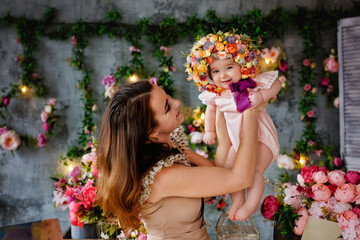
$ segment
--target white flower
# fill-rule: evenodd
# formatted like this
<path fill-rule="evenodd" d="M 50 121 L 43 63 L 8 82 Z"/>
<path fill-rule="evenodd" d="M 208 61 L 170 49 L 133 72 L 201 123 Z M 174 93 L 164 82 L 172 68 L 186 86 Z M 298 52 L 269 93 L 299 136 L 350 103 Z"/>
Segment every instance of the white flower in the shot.
<path fill-rule="evenodd" d="M 55 202 L 56 209 L 57 208 L 58 208 L 64 211 L 68 209 L 69 204 L 68 203 L 68 199 L 67 195 L 62 192 L 58 191 L 54 191 L 53 193 L 54 197 L 53 202 Z"/>
<path fill-rule="evenodd" d="M 52 111 L 52 107 L 49 105 L 45 105 L 44 109 L 46 111 L 44 112 L 51 113 Z"/>
<path fill-rule="evenodd" d="M 317 218 L 322 218 L 324 215 L 323 209 L 328 207 L 326 203 L 324 202 L 318 201 L 313 201 L 309 210 L 310 215 Z"/>
<path fill-rule="evenodd" d="M 283 168 L 291 170 L 292 168 L 293 170 L 295 166 L 295 162 L 294 159 L 284 154 L 285 155 L 279 155 L 277 159 L 277 163 L 279 168 Z"/>
<path fill-rule="evenodd" d="M 204 133 L 199 132 L 195 131 L 196 132 L 192 132 L 190 135 L 191 139 L 191 143 L 194 144 L 198 144 L 202 142 L 203 140 Z"/>
<path fill-rule="evenodd" d="M 135 230 L 131 232 L 131 237 L 137 237 L 138 236 L 138 232 L 139 231 Z"/>
<path fill-rule="evenodd" d="M 334 101 L 333 104 L 336 108 L 339 108 L 340 102 L 340 100 L 338 96 Z"/>
<path fill-rule="evenodd" d="M 198 148 L 197 147 L 195 152 L 201 156 L 206 157 L 204 158 L 208 158 L 208 154 L 204 151 Z"/>
<path fill-rule="evenodd" d="M 106 84 L 105 89 L 105 97 L 112 99 L 116 93 L 119 89 L 118 86 L 115 85 L 111 86 L 107 86 Z"/>
<path fill-rule="evenodd" d="M 101 231 L 100 237 L 103 239 L 109 239 L 109 236 Z"/>
<path fill-rule="evenodd" d="M 40 115 L 42 122 L 46 122 L 46 121 L 48 118 L 48 113 L 46 111 L 42 111 L 41 115 Z"/>
<path fill-rule="evenodd" d="M 300 175 L 302 174 L 298 174 L 297 176 L 297 180 L 300 185 L 300 186 L 305 187 L 307 186 L 304 184 L 304 180 L 302 176 Z"/>

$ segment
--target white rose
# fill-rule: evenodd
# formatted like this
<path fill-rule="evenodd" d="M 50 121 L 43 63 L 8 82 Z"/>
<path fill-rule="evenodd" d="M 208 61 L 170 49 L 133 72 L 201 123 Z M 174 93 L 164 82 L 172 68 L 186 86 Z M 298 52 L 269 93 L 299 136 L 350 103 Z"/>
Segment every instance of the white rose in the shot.
<path fill-rule="evenodd" d="M 105 89 L 105 97 L 107 97 L 111 99 L 113 98 L 116 93 L 119 89 L 118 86 L 115 85 L 111 86 L 107 86 L 106 84 Z"/>
<path fill-rule="evenodd" d="M 300 186 L 304 187 L 307 185 L 304 184 L 304 180 L 302 176 L 300 175 L 302 174 L 298 174 L 297 176 L 297 180 L 300 185 Z"/>
<path fill-rule="evenodd" d="M 277 159 L 277 163 L 279 168 L 290 169 L 288 170 L 294 169 L 295 165 L 295 163 L 294 159 L 290 157 L 287 155 L 279 155 Z"/>
<path fill-rule="evenodd" d="M 206 37 L 202 37 L 204 38 L 200 39 L 198 43 L 202 45 L 203 45 L 207 42 L 207 38 Z"/>
<path fill-rule="evenodd" d="M 196 132 L 193 132 L 190 134 L 191 138 L 191 143 L 193 144 L 197 144 L 201 143 L 203 139 L 204 133 L 199 132 L 195 131 Z"/>
<path fill-rule="evenodd" d="M 44 109 L 46 111 L 44 112 L 51 113 L 52 111 L 52 107 L 49 105 L 45 105 Z"/>

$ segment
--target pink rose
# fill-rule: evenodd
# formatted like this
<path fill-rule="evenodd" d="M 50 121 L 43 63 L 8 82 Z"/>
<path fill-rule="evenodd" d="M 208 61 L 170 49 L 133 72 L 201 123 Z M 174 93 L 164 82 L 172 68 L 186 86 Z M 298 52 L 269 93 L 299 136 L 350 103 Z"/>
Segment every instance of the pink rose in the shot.
<path fill-rule="evenodd" d="M 138 238 L 138 240 L 147 240 L 147 235 L 141 232 L 140 231 Z"/>
<path fill-rule="evenodd" d="M 334 165 L 337 166 L 342 166 L 342 162 L 341 158 L 337 157 L 335 157 L 333 161 L 334 161 Z"/>
<path fill-rule="evenodd" d="M 334 170 L 330 172 L 329 172 L 328 176 L 328 180 L 330 183 L 338 186 L 342 184 L 346 183 L 345 174 L 343 171 L 339 170 Z"/>
<path fill-rule="evenodd" d="M 46 111 L 42 111 L 41 116 L 40 114 L 41 120 L 42 122 L 46 122 L 46 121 L 48 118 L 48 113 Z"/>
<path fill-rule="evenodd" d="M 55 106 L 57 102 L 58 101 L 54 98 L 49 98 L 48 100 L 48 104 L 51 106 Z"/>
<path fill-rule="evenodd" d="M 357 196 L 356 187 L 354 184 L 349 183 L 347 184 L 343 184 L 339 185 L 334 194 L 335 198 L 339 201 L 343 203 L 353 202 Z"/>
<path fill-rule="evenodd" d="M 323 86 L 328 86 L 330 83 L 330 79 L 325 77 L 326 78 L 321 79 L 321 83 L 319 83 Z"/>
<path fill-rule="evenodd" d="M 334 73 L 338 72 L 338 64 L 336 60 L 335 61 L 335 57 L 334 55 L 330 55 L 329 58 L 325 59 L 324 64 L 325 65 L 324 68 L 325 71 L 330 71 L 328 72 Z"/>
<path fill-rule="evenodd" d="M 103 77 L 102 84 L 106 86 L 110 86 L 110 87 L 114 85 L 115 85 L 116 81 L 116 78 L 114 76 L 110 75 L 106 75 L 104 78 Z"/>
<path fill-rule="evenodd" d="M 150 83 L 154 85 L 158 85 L 157 80 L 157 78 L 153 77 L 154 78 L 150 78 L 149 81 Z"/>
<path fill-rule="evenodd" d="M 2 145 L 3 149 L 7 151 L 11 151 L 15 150 L 20 146 L 21 142 L 19 135 L 14 131 L 13 130 L 9 130 L 1 135 L 0 138 L 0 144 Z"/>
<path fill-rule="evenodd" d="M 49 131 L 50 127 L 50 125 L 48 123 L 44 122 L 43 127 L 44 131 L 47 132 Z"/>
<path fill-rule="evenodd" d="M 337 216 L 338 224 L 339 228 L 342 230 L 343 230 L 349 226 L 349 222 L 351 221 L 355 221 L 356 225 L 360 224 L 359 218 L 357 214 L 350 210 L 347 210 L 341 213 Z"/>
<path fill-rule="evenodd" d="M 314 117 L 315 114 L 313 110 L 309 110 L 307 113 L 307 116 L 310 118 Z"/>
<path fill-rule="evenodd" d="M 91 152 L 91 153 L 86 154 L 82 156 L 81 162 L 85 165 L 90 165 L 94 163 L 96 163 L 97 157 L 96 153 L 95 152 Z"/>
<path fill-rule="evenodd" d="M 310 60 L 308 59 L 304 59 L 303 61 L 303 65 L 307 67 L 310 65 Z"/>
<path fill-rule="evenodd" d="M 8 106 L 10 102 L 10 98 L 6 96 L 2 96 L 1 100 L 1 104 L 5 106 Z"/>
<path fill-rule="evenodd" d="M 301 215 L 298 220 L 295 220 L 295 224 L 294 231 L 296 235 L 302 235 L 304 231 L 304 229 L 306 225 L 309 215 L 309 214 L 308 210 L 304 207 L 300 209 L 297 214 L 300 215 Z"/>
<path fill-rule="evenodd" d="M 304 86 L 304 90 L 307 91 L 308 91 L 312 88 L 310 84 L 305 84 Z"/>
<path fill-rule="evenodd" d="M 280 205 L 278 201 L 274 196 L 270 195 L 270 196 L 265 197 L 261 206 L 261 212 L 264 218 L 269 219 L 273 219 L 275 212 L 277 212 Z"/>
<path fill-rule="evenodd" d="M 140 54 L 141 50 L 140 49 L 133 47 L 135 46 L 130 46 L 129 49 L 130 52 L 139 52 Z"/>
<path fill-rule="evenodd" d="M 321 155 L 323 151 L 324 150 L 316 150 L 315 153 L 318 157 L 321 157 Z"/>
<path fill-rule="evenodd" d="M 7 132 L 8 130 L 9 129 L 5 126 L 3 127 L 1 127 L 0 130 L 0 135 L 1 135 Z"/>
<path fill-rule="evenodd" d="M 312 147 L 313 146 L 315 145 L 315 142 L 311 140 L 309 140 L 307 144 Z"/>
<path fill-rule="evenodd" d="M 81 204 L 74 201 L 70 203 L 69 207 L 70 211 L 69 215 L 70 219 L 72 225 L 77 226 L 81 228 L 83 227 L 84 223 L 85 222 L 81 222 L 82 213 L 78 215 L 78 209 Z"/>
<path fill-rule="evenodd" d="M 355 185 L 360 183 L 360 173 L 357 171 L 348 171 L 346 174 L 345 178 L 348 183 L 350 183 L 355 184 Z"/>
<path fill-rule="evenodd" d="M 313 194 L 313 199 L 317 201 L 321 201 L 325 202 L 325 201 L 329 200 L 332 194 L 331 190 L 325 185 L 321 183 L 318 183 L 312 186 L 312 191 L 314 195 Z"/>
<path fill-rule="evenodd" d="M 358 204 L 356 207 L 351 210 L 358 215 L 359 218 L 360 216 L 360 207 Z"/>
<path fill-rule="evenodd" d="M 282 72 L 285 72 L 288 67 L 288 66 L 287 62 L 282 60 L 279 67 Z"/>
<path fill-rule="evenodd" d="M 317 166 L 313 166 L 309 167 L 305 165 L 301 170 L 301 175 L 303 178 L 305 183 L 309 183 L 313 181 L 312 177 L 314 172 L 318 171 L 318 167 Z"/>
<path fill-rule="evenodd" d="M 312 179 L 313 178 L 315 182 L 320 183 L 326 183 L 328 180 L 328 178 L 326 174 L 322 171 L 318 171 L 318 172 L 313 173 Z"/>
<path fill-rule="evenodd" d="M 45 134 L 41 133 L 39 133 L 37 137 L 37 145 L 38 147 L 42 147 L 46 145 L 48 140 Z"/>

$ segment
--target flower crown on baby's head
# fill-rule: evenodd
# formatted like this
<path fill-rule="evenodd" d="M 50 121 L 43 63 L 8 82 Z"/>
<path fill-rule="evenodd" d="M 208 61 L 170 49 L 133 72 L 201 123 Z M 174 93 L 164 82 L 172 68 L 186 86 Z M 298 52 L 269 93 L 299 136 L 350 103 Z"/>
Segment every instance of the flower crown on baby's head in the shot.
<path fill-rule="evenodd" d="M 259 58 L 260 51 L 254 41 L 250 39 L 250 37 L 245 34 L 237 34 L 228 32 L 224 33 L 220 31 L 215 34 L 211 33 L 195 42 L 190 53 L 187 57 L 187 61 L 186 72 L 189 74 L 188 81 L 194 80 L 195 84 L 199 87 L 199 91 L 205 91 L 205 90 L 219 94 L 223 89 L 216 86 L 211 79 L 208 72 L 210 63 L 212 63 L 214 59 L 220 59 L 218 60 L 228 59 L 238 63 L 241 67 L 242 78 L 255 77 L 260 71 L 258 58 Z"/>

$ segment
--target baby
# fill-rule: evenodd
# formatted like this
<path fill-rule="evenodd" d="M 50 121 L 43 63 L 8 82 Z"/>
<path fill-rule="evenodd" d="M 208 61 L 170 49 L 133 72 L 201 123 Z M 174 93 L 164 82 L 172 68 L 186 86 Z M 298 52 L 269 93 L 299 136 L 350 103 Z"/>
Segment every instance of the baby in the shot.
<path fill-rule="evenodd" d="M 248 108 L 253 108 L 274 97 L 281 88 L 281 83 L 277 78 L 277 71 L 271 71 L 260 74 L 259 59 L 259 51 L 253 40 L 248 36 L 228 32 L 224 33 L 220 31 L 215 34 L 209 34 L 195 43 L 187 60 L 187 71 L 189 75 L 188 81 L 193 80 L 202 92 L 199 97 L 207 107 L 205 114 L 205 134 L 203 140 L 206 144 L 215 144 L 215 114 L 217 109 L 224 114 L 229 138 L 227 144 L 219 145 L 216 152 L 215 165 L 220 167 L 231 168 L 234 163 L 235 156 L 241 140 L 243 112 Z M 231 194 L 232 204 L 229 210 L 229 218 L 232 220 L 236 219 L 241 221 L 246 219 L 256 212 L 264 190 L 264 181 L 263 174 L 269 165 L 279 155 L 279 144 L 275 127 L 265 108 L 260 112 L 258 121 L 259 135 L 258 163 L 256 173 L 252 187 L 247 190 L 247 197 L 245 202 L 245 190 Z"/>

